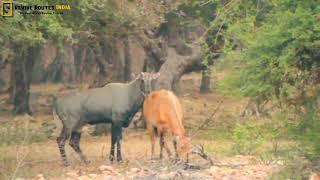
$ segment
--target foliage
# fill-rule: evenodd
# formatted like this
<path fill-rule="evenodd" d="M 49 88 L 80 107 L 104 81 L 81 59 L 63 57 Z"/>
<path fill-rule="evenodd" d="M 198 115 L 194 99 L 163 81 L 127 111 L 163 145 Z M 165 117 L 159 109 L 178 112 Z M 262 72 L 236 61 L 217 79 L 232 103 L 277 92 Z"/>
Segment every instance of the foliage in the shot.
<path fill-rule="evenodd" d="M 229 96 L 238 98 L 247 97 L 256 101 L 257 106 L 262 102 L 270 102 L 267 106 L 272 106 L 273 110 L 279 111 L 277 115 L 272 118 L 271 123 L 266 124 L 265 129 L 268 129 L 268 138 L 274 142 L 282 137 L 291 138 L 298 141 L 299 145 L 291 151 L 299 152 L 286 168 L 283 170 L 283 174 L 276 178 L 280 179 L 298 177 L 306 177 L 306 173 L 311 172 L 306 167 L 309 162 L 319 159 L 320 152 L 319 105 L 318 98 L 320 90 L 319 85 L 320 51 L 320 4 L 316 1 L 312 0 L 302 1 L 283 0 L 279 1 L 267 0 L 265 1 L 253 0 L 238 3 L 234 3 L 229 12 L 224 14 L 228 28 L 226 33 L 224 33 L 228 43 L 224 50 L 226 62 L 233 65 L 233 67 L 228 67 L 231 72 L 219 83 L 218 90 L 224 94 Z M 241 138 L 245 142 L 252 129 L 244 127 L 238 128 L 234 131 L 237 144 L 241 144 Z M 304 159 L 304 165 L 297 166 L 298 162 L 297 157 Z M 276 142 L 273 147 L 277 147 Z M 296 170 L 301 169 L 301 173 Z"/>
<path fill-rule="evenodd" d="M 215 10 L 217 7 L 218 3 L 214 1 L 201 0 L 199 1 L 188 1 L 179 5 L 176 11 L 172 12 L 177 15 L 179 17 L 180 21 L 180 22 L 183 26 L 192 27 L 196 28 L 199 25 L 208 26 L 209 23 L 214 20 L 215 16 Z"/>
<path fill-rule="evenodd" d="M 167 14 L 167 18 L 175 18 L 183 29 L 183 31 L 187 31 L 190 29 L 195 32 L 199 32 L 203 31 L 206 32 L 195 40 L 201 44 L 202 56 L 202 63 L 204 67 L 203 76 L 208 78 L 214 70 L 214 62 L 219 56 L 221 52 L 220 52 L 224 44 L 224 39 L 222 33 L 226 27 L 222 26 L 208 28 L 213 20 L 214 21 L 217 15 L 216 12 L 218 7 L 220 3 L 218 1 L 208 0 L 204 0 L 196 1 L 192 0 L 190 1 L 186 1 L 178 6 L 177 9 Z"/>
<path fill-rule="evenodd" d="M 34 61 L 36 54 L 32 54 L 32 49 L 38 49 L 39 46 L 47 41 L 51 41 L 56 44 L 57 47 L 62 47 L 66 39 L 71 39 L 73 33 L 72 29 L 64 24 L 59 16 L 47 15 L 39 15 L 25 14 L 15 13 L 13 17 L 7 18 L 0 18 L 0 61 L 5 59 L 10 61 L 21 62 L 25 59 L 24 63 L 19 63 L 20 65 L 25 66 L 33 64 L 28 61 Z M 20 5 L 49 5 L 47 1 L 23 1 L 15 2 L 15 5 L 19 4 Z M 29 72 L 33 70 L 30 66 L 26 73 L 31 73 Z M 31 57 L 33 58 L 26 58 Z"/>
<path fill-rule="evenodd" d="M 299 143 L 299 150 L 302 154 L 305 157 L 310 160 L 315 160 L 320 158 L 320 125 L 319 114 L 316 102 L 315 100 L 308 100 L 306 105 L 305 112 L 301 112 L 299 115 L 299 120 L 297 123 L 291 124 L 290 129 L 290 134 L 291 134 L 293 138 L 297 139 Z"/>
<path fill-rule="evenodd" d="M 66 12 L 62 15 L 36 15 L 15 13 L 14 17 L 10 18 L 0 18 L 0 44 L 5 45 L 0 47 L 0 54 L 13 48 L 9 44 L 24 44 L 26 47 L 39 45 L 50 39 L 60 48 L 67 39 L 73 43 L 80 41 L 84 41 L 88 42 L 88 40 L 98 41 L 99 39 L 112 38 L 128 33 L 132 33 L 148 27 L 156 26 L 162 21 L 159 17 L 159 14 L 167 12 L 165 8 L 157 5 L 156 1 L 151 1 L 146 4 L 139 4 L 138 2 L 120 1 L 107 0 L 91 1 L 82 0 L 78 1 L 69 1 L 68 3 L 71 7 L 71 11 Z M 35 0 L 29 1 L 21 0 L 15 4 L 26 5 L 41 5 L 64 4 L 67 2 L 61 0 L 57 1 L 39 1 Z M 154 9 L 150 10 L 145 7 L 150 4 Z M 159 20 L 154 20 L 157 16 Z M 148 18 L 153 18 L 152 20 Z"/>
<path fill-rule="evenodd" d="M 202 56 L 203 60 L 202 63 L 205 67 L 205 71 L 204 69 L 206 75 L 208 75 L 214 71 L 214 66 L 210 66 L 214 63 L 212 62 L 215 56 L 215 52 L 214 54 L 210 49 L 210 47 L 207 43 L 203 43 L 202 46 L 202 52 L 203 58 Z"/>
<path fill-rule="evenodd" d="M 258 15 L 249 15 L 240 18 L 233 24 L 231 24 L 228 30 L 228 36 L 235 35 L 241 43 L 242 50 L 237 52 L 241 58 L 239 65 L 231 75 L 226 78 L 222 85 L 230 87 L 226 90 L 234 91 L 237 94 L 247 97 L 255 97 L 259 96 L 268 99 L 276 98 L 282 101 L 299 92 L 315 82 L 314 75 L 319 67 L 319 63 L 316 60 L 316 53 L 320 48 L 320 29 L 318 15 L 320 11 L 320 6 L 314 1 L 303 2 L 293 1 L 281 1 L 277 2 L 269 2 L 268 7 L 273 6 L 271 10 L 262 18 L 258 18 Z"/>
<path fill-rule="evenodd" d="M 266 137 L 261 131 L 261 127 L 258 125 L 251 123 L 247 123 L 245 124 L 237 124 L 235 128 L 233 130 L 233 134 L 232 138 L 234 142 L 234 148 L 237 153 L 243 154 L 247 155 L 254 154 L 262 144 L 266 141 Z"/>

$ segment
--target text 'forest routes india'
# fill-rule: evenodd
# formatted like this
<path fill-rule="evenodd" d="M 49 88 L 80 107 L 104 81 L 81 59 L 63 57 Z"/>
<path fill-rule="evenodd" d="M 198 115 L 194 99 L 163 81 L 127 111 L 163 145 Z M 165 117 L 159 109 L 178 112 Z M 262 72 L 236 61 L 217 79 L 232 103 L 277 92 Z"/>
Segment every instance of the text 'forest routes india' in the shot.
<path fill-rule="evenodd" d="M 53 4 L 47 5 L 33 4 L 29 4 L 17 2 L 13 2 L 12 0 L 0 0 L 0 16 L 7 17 L 13 17 L 15 13 L 24 14 L 37 15 L 41 15 L 60 14 L 64 14 L 64 12 L 71 10 L 71 6 L 67 4 Z"/>

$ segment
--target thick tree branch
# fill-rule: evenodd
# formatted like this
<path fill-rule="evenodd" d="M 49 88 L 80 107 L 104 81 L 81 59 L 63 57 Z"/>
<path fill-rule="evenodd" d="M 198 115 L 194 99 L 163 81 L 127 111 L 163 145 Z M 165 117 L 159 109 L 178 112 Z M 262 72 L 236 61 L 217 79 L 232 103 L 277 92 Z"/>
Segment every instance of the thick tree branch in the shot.
<path fill-rule="evenodd" d="M 178 82 L 183 74 L 188 73 L 194 71 L 198 71 L 203 69 L 204 67 L 202 64 L 202 54 L 200 49 L 201 48 L 196 46 L 192 51 L 192 54 L 189 56 L 184 56 L 180 55 L 176 52 L 175 48 L 168 48 L 168 54 L 166 62 L 161 66 L 160 71 L 159 71 L 161 75 L 160 76 L 156 83 L 156 89 L 161 89 L 176 90 L 175 86 Z"/>

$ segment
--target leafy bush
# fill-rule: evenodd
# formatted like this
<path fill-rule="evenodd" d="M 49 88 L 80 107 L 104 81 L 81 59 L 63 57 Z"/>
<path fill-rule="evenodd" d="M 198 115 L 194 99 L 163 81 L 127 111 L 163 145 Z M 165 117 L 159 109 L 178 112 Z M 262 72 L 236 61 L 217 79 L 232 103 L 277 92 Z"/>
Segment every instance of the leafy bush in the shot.
<path fill-rule="evenodd" d="M 300 151 L 307 159 L 311 160 L 315 160 L 320 158 L 320 122 L 318 108 L 317 103 L 315 99 L 308 99 L 304 107 L 305 111 L 300 113 L 299 115 L 299 119 L 298 123 L 292 124 L 290 130 L 292 136 L 299 141 L 299 145 Z"/>
<path fill-rule="evenodd" d="M 233 138 L 234 144 L 234 150 L 238 153 L 246 155 L 254 154 L 262 144 L 266 141 L 266 136 L 259 130 L 261 130 L 260 126 L 251 123 L 247 123 L 245 124 L 237 124 L 233 131 L 232 140 Z"/>
<path fill-rule="evenodd" d="M 233 71 L 226 77 L 221 85 L 223 90 L 228 94 L 259 98 L 265 100 L 271 100 L 276 99 L 285 104 L 287 100 L 293 98 L 292 96 L 300 94 L 308 88 L 314 87 L 314 84 L 319 83 L 316 77 L 320 64 L 317 58 L 320 47 L 320 32 L 319 19 L 320 5 L 314 1 L 307 1 L 308 3 L 301 1 L 265 1 L 266 4 L 264 8 L 271 9 L 265 12 L 257 12 L 250 3 L 243 3 L 250 7 L 239 11 L 245 13 L 238 20 L 230 24 L 227 35 L 231 37 L 236 36 L 240 42 L 242 51 L 232 51 L 238 55 L 238 66 L 235 66 Z M 262 19 L 258 18 L 259 14 L 265 14 Z M 252 13 L 246 12 L 250 10 L 254 11 Z M 231 19 L 238 17 L 232 16 Z M 233 40 L 230 44 L 234 45 Z"/>

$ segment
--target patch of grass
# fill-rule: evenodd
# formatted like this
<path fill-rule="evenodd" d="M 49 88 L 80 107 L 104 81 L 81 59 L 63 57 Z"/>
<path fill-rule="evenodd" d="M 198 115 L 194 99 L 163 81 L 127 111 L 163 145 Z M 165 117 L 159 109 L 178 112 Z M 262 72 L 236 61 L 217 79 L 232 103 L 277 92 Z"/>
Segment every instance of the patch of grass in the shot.
<path fill-rule="evenodd" d="M 310 162 L 304 158 L 303 158 L 300 156 L 294 156 L 294 158 L 288 161 L 288 163 L 281 169 L 277 172 L 271 175 L 270 180 L 287 179 L 297 180 L 308 179 L 312 171 L 310 167 Z M 289 153 L 293 154 L 293 151 L 291 151 Z"/>
<path fill-rule="evenodd" d="M 30 127 L 30 123 L 31 122 L 28 121 L 24 122 L 20 123 L 22 124 L 16 124 L 14 125 L 10 123 L 6 124 L 2 124 L 0 128 L 0 145 L 21 144 L 27 144 L 35 142 L 42 142 L 48 139 L 50 135 L 46 131 L 44 128 L 32 128 Z"/>
<path fill-rule="evenodd" d="M 221 128 L 214 128 L 216 129 L 204 130 L 199 130 L 198 135 L 197 133 L 197 138 L 207 140 L 218 140 L 231 139 L 231 135 L 232 135 L 230 130 L 229 129 Z"/>
<path fill-rule="evenodd" d="M 198 140 L 194 142 L 203 144 L 206 152 L 210 154 L 217 154 L 225 156 L 228 156 L 232 154 L 232 150 L 231 152 L 232 146 L 232 142 L 231 135 L 227 130 L 216 128 L 218 129 L 206 130 L 200 130 L 197 135 L 195 139 L 197 139 Z"/>
<path fill-rule="evenodd" d="M 105 123 L 107 124 L 99 124 L 94 126 L 93 131 L 91 134 L 93 136 L 98 136 L 105 135 L 111 133 L 111 124 L 107 123 L 109 124 Z"/>
<path fill-rule="evenodd" d="M 229 140 L 223 141 L 225 140 L 219 140 L 217 141 L 216 141 L 204 144 L 205 151 L 210 154 L 216 154 L 224 156 L 231 156 L 232 154 L 232 142 Z"/>
<path fill-rule="evenodd" d="M 246 155 L 250 155 L 256 153 L 261 146 L 261 145 L 265 143 L 267 139 L 266 138 L 265 134 L 261 133 L 261 127 L 252 123 L 248 123 L 244 124 L 238 124 L 233 130 L 232 138 L 234 143 L 233 148 L 236 152 L 237 153 Z"/>

